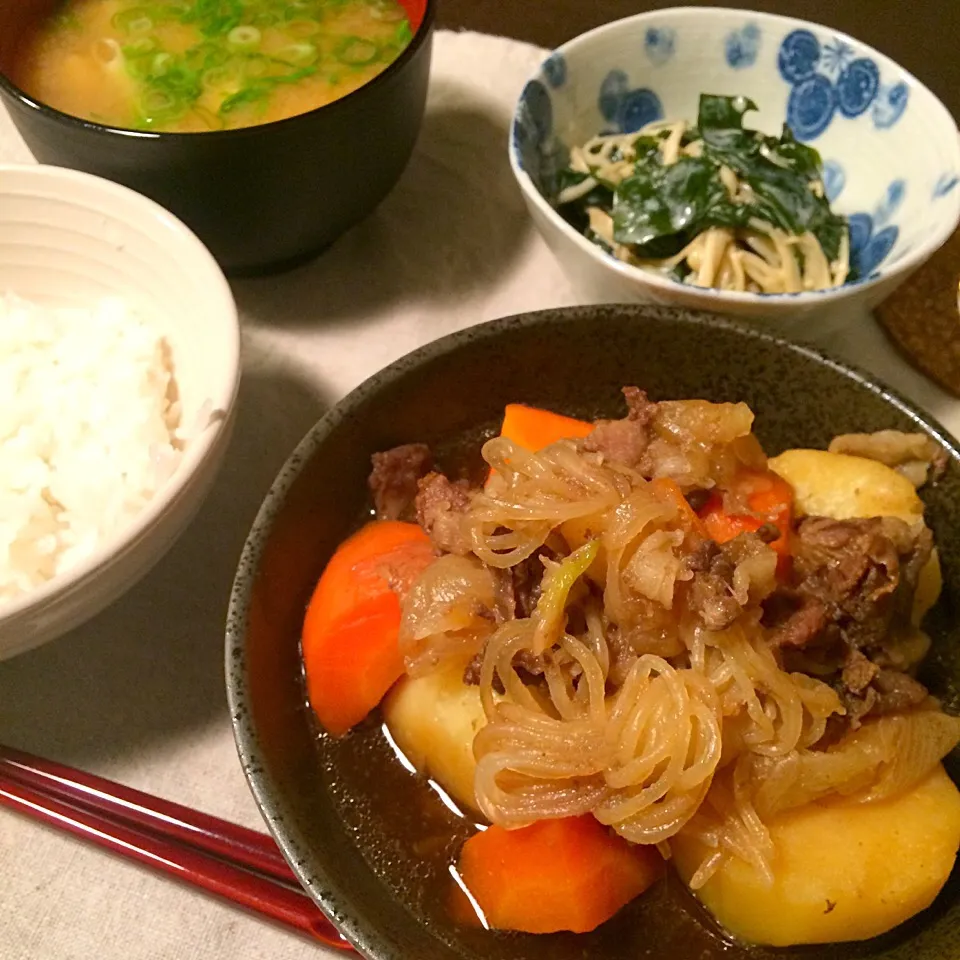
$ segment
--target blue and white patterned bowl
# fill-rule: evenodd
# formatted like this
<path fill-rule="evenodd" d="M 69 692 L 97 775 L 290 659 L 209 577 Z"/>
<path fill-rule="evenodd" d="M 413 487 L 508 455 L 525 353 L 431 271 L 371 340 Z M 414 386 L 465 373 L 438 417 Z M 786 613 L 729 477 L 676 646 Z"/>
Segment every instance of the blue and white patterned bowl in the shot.
<path fill-rule="evenodd" d="M 950 236 L 960 218 L 960 139 L 956 123 L 942 103 L 919 81 L 888 58 L 856 40 L 825 27 L 790 18 L 748 11 L 690 7 L 653 11 L 605 25 L 570 41 L 549 56 L 525 87 L 514 116 L 510 149 L 512 167 L 537 226 L 583 293 L 598 301 L 645 300 L 769 320 L 781 326 L 801 319 L 806 330 L 814 313 L 841 321 L 853 308 L 870 309 L 893 291 Z M 573 230 L 552 208 L 542 185 L 567 160 L 568 148 L 602 132 L 631 132 L 658 118 L 695 119 L 701 92 L 751 97 L 761 109 L 747 123 L 775 135 L 786 121 L 797 138 L 818 149 L 824 162 L 824 182 L 834 210 L 851 218 L 851 257 L 862 279 L 834 290 L 773 295 L 704 290 L 620 262 Z"/>

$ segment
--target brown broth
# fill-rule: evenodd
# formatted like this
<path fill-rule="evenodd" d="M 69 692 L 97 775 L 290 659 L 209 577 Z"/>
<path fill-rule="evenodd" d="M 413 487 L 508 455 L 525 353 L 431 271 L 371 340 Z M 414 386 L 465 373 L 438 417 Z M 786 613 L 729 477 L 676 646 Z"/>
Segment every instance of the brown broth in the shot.
<path fill-rule="evenodd" d="M 67 0 L 33 27 L 19 47 L 9 77 L 29 95 L 65 113 L 113 126 L 173 132 L 195 132 L 251 126 L 294 116 L 321 107 L 363 86 L 384 70 L 403 50 L 412 36 L 406 14 L 397 0 L 309 0 L 209 3 L 204 0 Z"/>
<path fill-rule="evenodd" d="M 449 907 L 455 889 L 449 868 L 456 863 L 462 844 L 476 831 L 471 818 L 454 815 L 429 780 L 412 774 L 399 761 L 382 730 L 382 719 L 377 714 L 339 741 L 320 733 L 317 739 L 321 775 L 343 821 L 365 860 L 388 886 L 394 897 L 415 914 L 434 935 L 452 945 L 463 941 L 482 953 L 487 939 L 510 940 L 525 936 L 458 925 L 451 919 Z M 729 941 L 679 880 L 670 873 L 592 934 L 553 934 L 556 938 L 582 940 L 586 956 L 605 956 L 603 943 L 630 943 L 629 954 L 637 958 L 675 956 L 686 958 L 724 957 Z"/>

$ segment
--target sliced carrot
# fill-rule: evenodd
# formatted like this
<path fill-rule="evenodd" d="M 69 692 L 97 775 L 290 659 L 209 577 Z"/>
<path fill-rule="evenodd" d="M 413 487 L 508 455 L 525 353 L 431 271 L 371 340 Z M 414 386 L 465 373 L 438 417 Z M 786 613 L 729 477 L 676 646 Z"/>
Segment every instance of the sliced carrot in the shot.
<path fill-rule="evenodd" d="M 589 815 L 555 820 L 546 820 L 512 831 L 494 825 L 470 838 L 462 847 L 458 874 L 492 928 L 544 933 L 565 930 L 584 932 L 592 930 L 614 915 L 623 906 L 648 888 L 662 872 L 662 860 L 655 847 L 632 846 Z M 463 919 L 463 897 L 455 899 L 454 916 Z"/>
<path fill-rule="evenodd" d="M 521 447 L 534 452 L 562 439 L 581 438 L 586 436 L 595 428 L 592 423 L 568 417 L 545 410 L 520 404 L 508 404 L 506 408 L 500 435 L 510 439 Z"/>
<path fill-rule="evenodd" d="M 655 494 L 677 508 L 681 525 L 689 530 L 699 533 L 704 534 L 703 524 L 700 518 L 690 505 L 678 484 L 670 478 L 654 478 L 650 483 Z"/>
<path fill-rule="evenodd" d="M 779 553 L 778 571 L 783 572 L 785 564 L 789 564 L 790 548 L 790 536 L 793 514 L 794 492 L 790 484 L 771 471 L 745 471 L 737 479 L 735 486 L 736 492 L 743 494 L 752 513 L 744 515 L 725 513 L 722 493 L 715 491 L 701 510 L 699 514 L 708 535 L 718 543 L 724 543 L 745 532 L 755 532 L 766 523 L 772 523 L 780 532 L 780 536 L 769 545 Z"/>
<path fill-rule="evenodd" d="M 512 440 L 519 446 L 532 452 L 536 452 L 562 439 L 573 439 L 585 437 L 593 430 L 594 424 L 561 415 L 542 409 L 519 404 L 507 404 L 499 436 Z M 487 484 L 496 471 L 490 470 L 487 477 Z"/>
<path fill-rule="evenodd" d="M 341 621 L 333 623 L 325 632 L 304 641 L 304 658 L 310 703 L 325 729 L 335 736 L 340 736 L 365 717 L 403 673 L 404 663 L 397 641 L 401 617 L 400 602 L 393 593 L 385 593 L 373 597 L 347 613 Z"/>
<path fill-rule="evenodd" d="M 394 521 L 381 521 L 367 524 L 340 545 L 326 567 L 313 593 L 306 616 L 305 632 L 319 631 L 371 596 L 389 591 L 389 574 L 392 568 L 402 568 L 410 557 L 419 562 L 421 554 L 429 554 L 429 538 L 417 524 Z"/>
<path fill-rule="evenodd" d="M 309 700 L 322 725 L 333 735 L 340 736 L 366 716 L 402 674 L 405 666 L 398 645 L 402 594 L 419 572 L 434 559 L 428 538 L 418 525 L 389 521 L 368 524 L 340 546 L 324 570 L 308 606 L 302 634 L 302 647 Z"/>

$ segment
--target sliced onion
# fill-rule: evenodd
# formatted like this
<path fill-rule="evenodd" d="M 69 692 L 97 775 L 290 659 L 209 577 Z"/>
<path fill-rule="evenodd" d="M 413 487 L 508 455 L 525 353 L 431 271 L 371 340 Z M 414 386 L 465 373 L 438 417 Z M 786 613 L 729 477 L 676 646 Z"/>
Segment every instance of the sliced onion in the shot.
<path fill-rule="evenodd" d="M 960 741 L 960 719 L 932 709 L 919 709 L 907 713 L 882 717 L 865 722 L 862 727 L 828 750 L 795 752 L 772 763 L 759 763 L 754 773 L 759 783 L 754 802 L 762 816 L 768 817 L 832 795 L 849 796 L 858 795 L 863 802 L 870 802 L 902 794 L 923 780 Z"/>
<path fill-rule="evenodd" d="M 682 563 L 676 552 L 684 537 L 682 530 L 670 532 L 661 530 L 652 533 L 641 542 L 623 572 L 623 578 L 635 592 L 659 604 L 666 609 L 672 609 L 676 583 L 681 574 Z"/>
<path fill-rule="evenodd" d="M 883 717 L 875 723 L 878 732 L 874 735 L 886 745 L 887 755 L 878 780 L 862 799 L 868 802 L 895 796 L 909 790 L 927 776 L 937 765 L 960 741 L 960 719 L 935 710 L 924 709 L 900 716 Z"/>
<path fill-rule="evenodd" d="M 446 554 L 430 565 L 411 586 L 404 601 L 399 638 L 400 648 L 405 658 L 408 674 L 418 675 L 429 671 L 441 661 L 455 655 L 469 657 L 479 650 L 483 638 L 494 630 L 495 623 L 493 617 L 496 601 L 494 575 L 476 559 Z"/>

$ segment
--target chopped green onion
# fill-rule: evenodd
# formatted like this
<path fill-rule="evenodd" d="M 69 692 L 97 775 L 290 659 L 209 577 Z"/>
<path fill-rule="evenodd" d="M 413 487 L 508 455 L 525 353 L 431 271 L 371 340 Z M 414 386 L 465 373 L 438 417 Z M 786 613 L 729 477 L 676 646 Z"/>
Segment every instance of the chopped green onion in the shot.
<path fill-rule="evenodd" d="M 285 27 L 284 32 L 292 39 L 299 40 L 306 39 L 315 35 L 320 29 L 320 25 L 316 21 L 304 19 L 296 19 L 288 22 Z"/>
<path fill-rule="evenodd" d="M 169 68 L 173 61 L 173 56 L 169 53 L 164 51 L 157 54 L 153 59 L 151 63 L 151 71 L 153 75 L 158 77 L 163 75 Z"/>
<path fill-rule="evenodd" d="M 173 3 L 168 1 L 151 8 L 151 14 L 155 20 L 180 19 L 189 13 L 190 7 L 189 3 Z"/>
<path fill-rule="evenodd" d="M 250 22 L 258 27 L 263 28 L 275 25 L 279 19 L 276 13 L 269 11 L 261 11 L 254 14 L 250 20 Z"/>
<path fill-rule="evenodd" d="M 157 45 L 156 41 L 149 37 L 141 37 L 121 46 L 122 53 L 129 59 L 134 58 L 143 57 L 152 53 L 157 49 Z"/>
<path fill-rule="evenodd" d="M 195 105 L 193 111 L 211 130 L 218 130 L 224 128 L 224 121 L 219 115 L 199 105 Z"/>
<path fill-rule="evenodd" d="M 270 61 L 265 57 L 258 55 L 247 57 L 243 65 L 243 72 L 245 76 L 255 78 L 261 78 L 268 72 L 270 65 Z"/>
<path fill-rule="evenodd" d="M 197 73 L 174 61 L 172 64 L 166 64 L 162 77 L 166 85 L 184 96 L 195 97 L 199 95 L 198 77 Z"/>
<path fill-rule="evenodd" d="M 564 628 L 564 613 L 571 591 L 579 578 L 585 574 L 597 557 L 600 545 L 599 540 L 590 540 L 561 561 L 546 564 L 541 586 L 541 593 L 531 618 L 535 625 L 532 641 L 533 652 L 538 655 L 549 649 L 559 640 Z"/>
<path fill-rule="evenodd" d="M 292 1 L 284 5 L 283 14 L 283 18 L 287 21 L 300 20 L 305 13 L 309 17 L 315 17 L 319 16 L 319 11 L 313 9 L 314 5 L 310 0 L 290 0 Z"/>
<path fill-rule="evenodd" d="M 167 114 L 173 111 L 179 104 L 178 100 L 171 94 L 165 91 L 156 89 L 151 89 L 145 93 L 142 102 L 142 106 L 146 115 Z"/>
<path fill-rule="evenodd" d="M 311 43 L 295 43 L 287 46 L 278 51 L 277 56 L 280 60 L 295 65 L 305 65 L 314 63 L 317 60 L 318 54 L 317 48 Z"/>
<path fill-rule="evenodd" d="M 397 27 L 394 32 L 391 43 L 402 49 L 406 47 L 414 37 L 409 23 L 405 18 Z"/>
<path fill-rule="evenodd" d="M 104 64 L 110 64 L 115 62 L 119 59 L 123 59 L 122 51 L 119 44 L 111 38 L 101 38 L 93 44 L 91 50 L 95 58 Z"/>
<path fill-rule="evenodd" d="M 375 43 L 359 37 L 347 37 L 337 50 L 336 57 L 342 63 L 349 66 L 363 66 L 374 62 L 379 57 L 379 49 Z"/>
<path fill-rule="evenodd" d="M 221 89 L 233 85 L 239 84 L 241 78 L 240 71 L 235 63 L 217 66 L 204 72 L 203 77 L 204 86 L 209 89 Z"/>
<path fill-rule="evenodd" d="M 315 74 L 316 68 L 311 66 L 307 66 L 295 70 L 286 75 L 266 76 L 252 82 L 247 86 L 224 100 L 220 105 L 219 112 L 221 117 L 243 106 L 256 106 L 262 110 L 266 106 L 265 101 L 273 90 L 280 85 L 294 84 L 304 78 Z"/>
<path fill-rule="evenodd" d="M 222 118 L 243 106 L 250 106 L 262 102 L 268 95 L 272 87 L 268 84 L 253 84 L 226 98 L 221 104 L 218 112 Z"/>
<path fill-rule="evenodd" d="M 227 36 L 227 42 L 232 48 L 242 50 L 251 50 L 255 49 L 259 46 L 262 36 L 260 30 L 253 26 L 246 25 L 243 25 L 232 28 Z"/>
<path fill-rule="evenodd" d="M 219 45 L 209 42 L 196 49 L 196 61 L 199 69 L 207 69 L 225 65 L 233 59 L 233 55 Z"/>
<path fill-rule="evenodd" d="M 201 33 L 207 37 L 214 37 L 229 34 L 233 29 L 241 24 L 245 10 L 239 0 L 195 0 L 190 9 L 181 16 L 181 22 L 196 24 Z"/>
<path fill-rule="evenodd" d="M 112 25 L 118 30 L 133 33 L 143 33 L 151 30 L 154 24 L 148 10 L 141 6 L 127 9 L 116 13 L 111 20 Z"/>
<path fill-rule="evenodd" d="M 140 81 L 148 80 L 149 66 L 149 61 L 143 57 L 124 57 L 124 67 L 127 75 L 135 80 Z"/>

